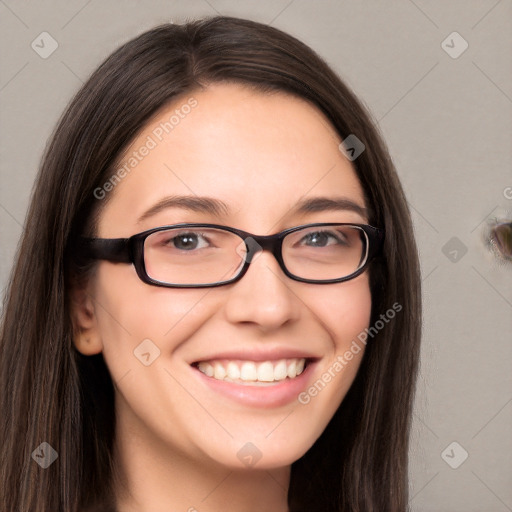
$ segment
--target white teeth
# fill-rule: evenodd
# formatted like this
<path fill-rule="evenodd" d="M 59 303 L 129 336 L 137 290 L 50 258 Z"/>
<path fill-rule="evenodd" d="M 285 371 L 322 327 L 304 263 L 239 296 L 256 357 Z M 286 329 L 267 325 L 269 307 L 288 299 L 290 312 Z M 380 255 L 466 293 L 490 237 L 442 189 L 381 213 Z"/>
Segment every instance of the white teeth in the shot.
<path fill-rule="evenodd" d="M 225 369 L 221 364 L 217 363 L 216 363 L 214 367 L 214 378 L 218 380 L 222 380 L 226 377 L 227 373 Z"/>
<path fill-rule="evenodd" d="M 274 368 L 274 379 L 277 380 L 284 380 L 287 376 L 287 369 L 286 360 L 280 360 Z"/>
<path fill-rule="evenodd" d="M 258 363 L 250 361 L 212 361 L 208 362 L 204 361 L 198 363 L 197 368 L 203 373 L 209 377 L 230 382 L 261 384 L 267 384 L 279 381 L 283 381 L 288 378 L 292 379 L 301 374 L 304 370 L 306 359 L 302 358 L 283 360 L 276 361 L 265 361 Z"/>
<path fill-rule="evenodd" d="M 293 378 L 296 377 L 297 373 L 297 365 L 295 360 L 294 360 L 288 365 L 287 370 L 287 374 L 289 378 Z"/>
<path fill-rule="evenodd" d="M 229 362 L 227 366 L 227 374 L 230 379 L 239 379 L 240 377 L 240 369 L 237 364 L 233 362 Z"/>
<path fill-rule="evenodd" d="M 257 380 L 259 381 L 266 382 L 270 382 L 274 381 L 274 370 L 273 366 L 271 362 L 265 362 L 261 364 L 260 364 L 257 371 Z"/>
<path fill-rule="evenodd" d="M 213 377 L 214 375 L 214 369 L 212 365 L 208 363 L 204 362 L 200 362 L 198 365 L 198 369 L 209 377 Z"/>
<path fill-rule="evenodd" d="M 257 380 L 257 376 L 258 377 L 255 363 L 251 362 L 244 362 L 241 367 L 240 376 L 241 380 L 249 381 L 253 381 Z"/>

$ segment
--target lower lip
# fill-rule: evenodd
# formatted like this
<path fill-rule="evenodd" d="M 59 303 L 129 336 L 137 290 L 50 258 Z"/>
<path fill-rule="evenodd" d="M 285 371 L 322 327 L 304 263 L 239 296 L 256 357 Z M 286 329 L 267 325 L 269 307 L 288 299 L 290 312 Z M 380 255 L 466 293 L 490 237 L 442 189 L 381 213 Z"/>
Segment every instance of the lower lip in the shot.
<path fill-rule="evenodd" d="M 209 377 L 196 368 L 192 367 L 199 379 L 214 391 L 230 398 L 245 405 L 263 408 L 273 408 L 285 405 L 297 399 L 299 395 L 307 386 L 313 371 L 316 362 L 310 361 L 302 373 L 298 376 L 292 379 L 288 378 L 278 383 L 271 385 L 259 386 L 243 385 L 219 380 Z"/>

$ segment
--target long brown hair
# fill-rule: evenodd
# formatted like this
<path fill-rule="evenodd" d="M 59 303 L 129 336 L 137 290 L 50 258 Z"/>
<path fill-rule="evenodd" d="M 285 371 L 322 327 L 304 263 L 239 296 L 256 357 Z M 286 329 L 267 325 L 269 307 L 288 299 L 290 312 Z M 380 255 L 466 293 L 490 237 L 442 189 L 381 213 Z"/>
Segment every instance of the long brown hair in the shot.
<path fill-rule="evenodd" d="M 411 219 L 403 191 L 384 142 L 365 107 L 317 54 L 298 40 L 274 28 L 251 21 L 227 17 L 215 17 L 179 25 L 163 24 L 125 43 L 103 62 L 72 100 L 58 123 L 44 154 L 4 302 L 3 319 L 0 334 L 0 445 L 3 451 L 0 464 L 0 510 L 22 512 L 75 512 L 104 504 L 113 508 L 112 481 L 114 469 L 112 451 L 115 427 L 114 388 L 102 355 L 84 357 L 74 348 L 69 303 L 69 272 L 72 263 L 66 248 L 74 234 L 94 234 L 97 216 L 106 199 L 98 202 L 93 192 L 113 175 L 118 158 L 148 120 L 179 95 L 214 82 L 228 81 L 245 84 L 263 92 L 281 91 L 301 97 L 322 110 L 343 139 L 354 133 L 367 149 L 353 162 L 371 211 L 370 223 L 386 230 L 383 251 L 371 265 L 372 325 L 395 303 L 403 306 L 401 311 L 370 339 L 355 382 L 324 432 L 308 452 L 292 465 L 288 499 L 290 511 L 402 512 L 408 508 L 408 442 L 419 353 L 421 322 L 421 281 Z M 34 460 L 31 453 L 44 441 L 58 452 L 58 460 L 44 470 Z"/>

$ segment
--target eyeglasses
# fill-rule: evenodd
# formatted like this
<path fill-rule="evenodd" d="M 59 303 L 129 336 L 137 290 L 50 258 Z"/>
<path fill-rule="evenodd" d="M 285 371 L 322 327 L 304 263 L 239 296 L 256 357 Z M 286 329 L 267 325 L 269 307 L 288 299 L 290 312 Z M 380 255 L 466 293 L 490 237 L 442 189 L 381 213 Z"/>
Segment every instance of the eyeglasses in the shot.
<path fill-rule="evenodd" d="M 126 238 L 108 239 L 79 237 L 74 248 L 84 257 L 123 263 L 133 263 L 139 278 L 146 284 L 166 287 L 187 288 L 213 287 L 233 283 L 242 278 L 257 254 L 264 250 L 272 252 L 284 273 L 293 280 L 308 283 L 326 284 L 347 281 L 361 274 L 380 249 L 384 236 L 383 230 L 365 224 L 331 223 L 318 223 L 292 227 L 274 235 L 258 236 L 235 228 L 213 224 L 184 223 L 151 229 Z"/>

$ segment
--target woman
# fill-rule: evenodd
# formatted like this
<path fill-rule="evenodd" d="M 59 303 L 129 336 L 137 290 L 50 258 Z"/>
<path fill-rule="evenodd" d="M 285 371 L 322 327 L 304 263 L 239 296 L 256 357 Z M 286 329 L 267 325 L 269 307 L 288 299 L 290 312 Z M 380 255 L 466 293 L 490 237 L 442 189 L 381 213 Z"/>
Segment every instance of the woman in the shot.
<path fill-rule="evenodd" d="M 162 25 L 137 37 L 113 53 L 88 80 L 66 110 L 45 153 L 5 301 L 0 347 L 2 420 L 1 509 L 21 511 L 145 510 L 386 511 L 404 511 L 407 507 L 407 451 L 419 349 L 421 317 L 418 259 L 408 207 L 390 157 L 370 117 L 356 97 L 310 48 L 279 30 L 247 20 L 217 17 L 181 25 Z"/>

